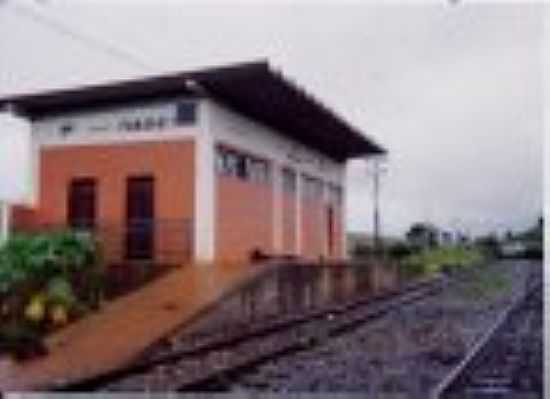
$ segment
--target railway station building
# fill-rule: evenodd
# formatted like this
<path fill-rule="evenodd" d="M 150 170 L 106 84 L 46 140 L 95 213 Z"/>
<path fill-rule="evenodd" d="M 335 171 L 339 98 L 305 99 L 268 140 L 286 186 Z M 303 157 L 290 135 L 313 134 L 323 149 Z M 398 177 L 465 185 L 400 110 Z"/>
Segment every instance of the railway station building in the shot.
<path fill-rule="evenodd" d="M 348 159 L 384 153 L 384 149 L 347 123 L 264 61 L 240 64 L 77 88 L 0 98 L 0 105 L 30 125 L 33 160 L 33 200 L 26 206 L 13 206 L 11 214 L 12 230 L 20 231 L 69 227 L 97 234 L 103 244 L 104 257 L 113 261 L 150 260 L 162 263 L 189 262 L 237 261 L 256 256 L 293 256 L 305 259 L 338 259 L 345 256 L 345 172 Z"/>

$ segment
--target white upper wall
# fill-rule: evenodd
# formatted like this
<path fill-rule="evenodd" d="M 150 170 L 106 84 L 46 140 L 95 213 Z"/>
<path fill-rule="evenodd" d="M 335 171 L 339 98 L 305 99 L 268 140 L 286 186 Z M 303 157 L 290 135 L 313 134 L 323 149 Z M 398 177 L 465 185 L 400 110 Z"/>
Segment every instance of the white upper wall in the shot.
<path fill-rule="evenodd" d="M 197 110 L 196 114 L 197 122 L 179 126 L 176 122 L 177 112 L 177 105 L 183 102 L 189 103 L 197 100 L 187 99 L 173 99 L 169 100 L 153 101 L 148 103 L 117 106 L 111 106 L 104 109 L 86 111 L 70 112 L 55 116 L 47 117 L 33 122 L 33 138 L 42 146 L 85 145 L 124 143 L 142 141 L 174 140 L 191 137 L 196 134 L 199 115 Z M 132 129 L 130 124 L 141 123 L 141 129 Z"/>
<path fill-rule="evenodd" d="M 32 204 L 33 198 L 33 152 L 31 137 L 31 126 L 28 121 L 9 112 L 0 112 L 0 202 L 5 201 L 17 204 Z"/>
<path fill-rule="evenodd" d="M 286 137 L 274 130 L 232 111 L 216 102 L 209 99 L 205 101 L 210 120 L 208 125 L 215 142 L 226 144 L 277 163 L 281 166 L 292 166 L 296 171 L 320 178 L 324 181 L 343 186 L 345 175 L 345 163 L 339 164 L 317 151 L 301 144 Z"/>

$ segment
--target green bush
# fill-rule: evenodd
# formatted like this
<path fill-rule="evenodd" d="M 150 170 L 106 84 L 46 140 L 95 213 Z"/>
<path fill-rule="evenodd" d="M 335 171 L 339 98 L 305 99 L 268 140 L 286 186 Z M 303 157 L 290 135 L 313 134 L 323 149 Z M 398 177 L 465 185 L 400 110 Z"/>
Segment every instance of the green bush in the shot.
<path fill-rule="evenodd" d="M 388 247 L 387 252 L 389 256 L 395 259 L 401 259 L 412 254 L 414 252 L 412 247 L 402 242 L 398 242 L 393 244 Z"/>
<path fill-rule="evenodd" d="M 65 306 L 69 308 L 73 307 L 77 301 L 72 285 L 69 281 L 62 277 L 55 277 L 48 282 L 47 289 L 46 293 L 48 301 L 53 304 L 59 304 Z"/>
<path fill-rule="evenodd" d="M 480 262 L 483 260 L 483 255 L 478 249 L 461 246 L 448 246 L 422 250 L 418 253 L 407 256 L 403 261 L 404 265 L 422 273 L 431 274 L 471 266 Z"/>
<path fill-rule="evenodd" d="M 65 323 L 71 313 L 80 313 L 82 308 L 95 306 L 92 300 L 101 288 L 97 285 L 82 282 L 95 281 L 94 276 L 101 274 L 97 246 L 94 239 L 89 235 L 68 231 L 61 231 L 52 233 L 30 234 L 15 234 L 0 249 L 0 326 L 10 326 L 9 330 L 0 334 L 0 351 L 12 351 L 14 347 L 28 341 L 28 329 L 34 329 L 33 333 L 40 334 L 47 333 L 50 326 Z M 16 338 L 19 331 L 22 339 Z"/>

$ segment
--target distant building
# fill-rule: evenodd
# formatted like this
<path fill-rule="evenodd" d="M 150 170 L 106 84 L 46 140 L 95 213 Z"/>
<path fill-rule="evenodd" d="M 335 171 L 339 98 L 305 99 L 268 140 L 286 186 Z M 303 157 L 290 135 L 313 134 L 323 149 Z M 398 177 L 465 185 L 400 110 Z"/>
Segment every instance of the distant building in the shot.
<path fill-rule="evenodd" d="M 344 221 L 345 177 L 346 160 L 384 152 L 382 148 L 353 128 L 264 62 L 258 62 L 73 89 L 18 96 L 0 99 L 0 106 L 9 106 L 31 123 L 36 160 L 36 198 L 34 208 L 17 207 L 13 212 L 14 227 L 21 230 L 66 226 L 95 232 L 104 242 L 105 258 L 115 260 L 138 259 L 162 262 L 242 260 L 253 254 L 292 255 L 314 259 L 320 257 L 339 258 L 345 255 Z"/>
<path fill-rule="evenodd" d="M 410 245 L 417 247 L 425 247 L 441 245 L 443 246 L 448 245 L 454 245 L 464 243 L 468 241 L 467 236 L 456 230 L 446 229 L 440 228 L 431 223 L 414 223 L 407 234 L 407 240 Z"/>
<path fill-rule="evenodd" d="M 439 230 L 432 224 L 428 223 L 414 223 L 411 227 L 406 236 L 408 243 L 413 246 L 422 248 L 437 245 L 438 241 Z"/>
<path fill-rule="evenodd" d="M 524 254 L 527 248 L 524 242 L 513 240 L 509 240 L 511 241 L 504 242 L 500 244 L 500 254 L 505 257 L 516 257 L 520 256 Z"/>
<path fill-rule="evenodd" d="M 358 232 L 348 232 L 347 234 L 346 245 L 348 253 L 351 256 L 359 254 L 363 254 L 366 252 L 370 253 L 374 251 L 375 247 L 375 243 L 374 236 L 370 234 Z M 402 239 L 398 237 L 388 236 L 380 237 L 380 241 L 383 248 L 386 248 L 395 244 L 402 242 Z"/>

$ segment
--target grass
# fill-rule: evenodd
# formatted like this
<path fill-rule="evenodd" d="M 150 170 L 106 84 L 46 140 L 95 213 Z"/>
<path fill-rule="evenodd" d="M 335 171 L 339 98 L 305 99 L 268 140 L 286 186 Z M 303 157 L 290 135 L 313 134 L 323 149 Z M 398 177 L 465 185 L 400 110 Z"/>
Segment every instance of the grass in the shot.
<path fill-rule="evenodd" d="M 462 269 L 467 268 L 469 276 L 468 280 L 469 282 L 462 287 L 462 293 L 465 298 L 474 299 L 493 299 L 499 296 L 507 293 L 511 289 L 512 283 L 509 276 L 501 270 L 496 269 L 487 264 L 487 257 L 481 249 L 472 246 L 468 247 L 464 246 L 447 246 L 445 247 L 429 248 L 408 256 L 403 261 L 405 269 L 409 269 L 409 272 L 428 275 L 442 272 L 451 269 Z"/>
<path fill-rule="evenodd" d="M 512 287 L 512 283 L 510 275 L 501 270 L 490 267 L 481 267 L 472 269 L 473 274 L 469 280 L 469 284 L 462 286 L 462 293 L 466 299 L 477 300 L 493 300 L 504 294 L 508 294 Z"/>
<path fill-rule="evenodd" d="M 439 273 L 449 268 L 459 268 L 470 267 L 480 263 L 485 259 L 482 251 L 474 247 L 456 246 L 439 247 L 424 249 L 417 253 L 408 256 L 404 258 L 403 263 L 406 267 L 418 272 L 426 274 L 432 274 Z"/>

